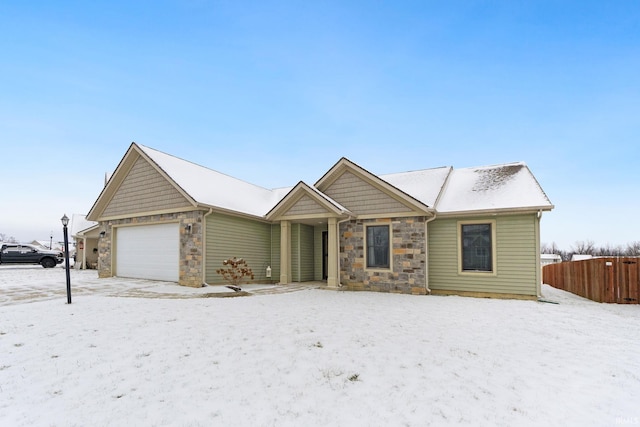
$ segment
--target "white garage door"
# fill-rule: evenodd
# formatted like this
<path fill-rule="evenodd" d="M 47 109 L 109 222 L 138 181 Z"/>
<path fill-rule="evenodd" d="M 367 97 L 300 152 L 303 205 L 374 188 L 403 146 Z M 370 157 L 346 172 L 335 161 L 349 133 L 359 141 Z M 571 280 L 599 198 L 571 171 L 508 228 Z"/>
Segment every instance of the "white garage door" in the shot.
<path fill-rule="evenodd" d="M 151 225 L 118 227 L 116 233 L 116 276 L 122 277 L 137 278 L 177 282 L 179 278 L 179 232 L 178 223 Z"/>

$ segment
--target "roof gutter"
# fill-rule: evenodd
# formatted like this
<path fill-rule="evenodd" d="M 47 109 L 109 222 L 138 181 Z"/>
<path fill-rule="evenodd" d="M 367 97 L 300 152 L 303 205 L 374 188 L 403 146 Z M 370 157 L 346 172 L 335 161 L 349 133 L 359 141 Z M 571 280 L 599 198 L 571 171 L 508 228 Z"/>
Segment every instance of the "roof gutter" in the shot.
<path fill-rule="evenodd" d="M 505 214 L 535 213 L 540 216 L 542 211 L 550 211 L 555 207 L 552 205 L 548 205 L 546 206 L 534 206 L 528 207 L 506 208 L 489 209 L 470 211 L 463 210 L 457 211 L 439 212 L 439 217 L 451 217 L 488 215 Z"/>

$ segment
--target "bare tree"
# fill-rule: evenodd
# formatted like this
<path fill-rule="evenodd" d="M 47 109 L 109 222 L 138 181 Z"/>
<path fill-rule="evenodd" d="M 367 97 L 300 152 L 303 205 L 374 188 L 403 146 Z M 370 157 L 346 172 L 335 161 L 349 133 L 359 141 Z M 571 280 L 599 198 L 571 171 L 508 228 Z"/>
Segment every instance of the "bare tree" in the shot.
<path fill-rule="evenodd" d="M 14 236 L 9 236 L 3 233 L 0 233 L 0 242 L 15 243 L 17 243 L 17 241 Z"/>
<path fill-rule="evenodd" d="M 591 240 L 587 240 L 585 241 L 576 241 L 574 245 L 571 248 L 574 254 L 583 254 L 594 255 L 595 251 L 595 243 Z"/>
<path fill-rule="evenodd" d="M 627 246 L 624 252 L 625 256 L 640 256 L 640 241 L 635 241 L 627 244 Z"/>
<path fill-rule="evenodd" d="M 614 246 L 608 243 L 600 247 L 594 249 L 594 255 L 599 256 L 622 256 L 624 253 L 624 251 L 620 245 Z"/>
<path fill-rule="evenodd" d="M 569 251 L 563 250 L 559 250 L 558 253 L 561 257 L 563 261 L 570 261 L 572 256 L 572 255 Z"/>
<path fill-rule="evenodd" d="M 541 253 L 544 254 L 548 254 L 552 253 L 551 251 L 551 247 L 549 244 L 545 243 L 541 243 L 540 250 Z"/>
<path fill-rule="evenodd" d="M 563 250 L 558 247 L 554 241 L 550 244 L 546 243 L 541 243 L 541 253 L 554 254 L 559 254 L 565 262 L 570 260 L 573 254 L 586 254 L 596 256 L 610 256 L 614 257 L 627 256 L 640 256 L 640 240 L 630 242 L 625 245 L 614 245 L 607 243 L 601 246 L 596 246 L 592 240 L 587 240 L 583 241 L 577 241 L 571 247 L 569 251 Z"/>

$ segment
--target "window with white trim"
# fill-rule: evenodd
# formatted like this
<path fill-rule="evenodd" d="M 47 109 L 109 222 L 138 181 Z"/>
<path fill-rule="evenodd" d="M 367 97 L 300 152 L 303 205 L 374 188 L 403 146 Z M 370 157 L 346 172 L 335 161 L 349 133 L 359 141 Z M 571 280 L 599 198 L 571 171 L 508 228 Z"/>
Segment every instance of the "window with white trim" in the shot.
<path fill-rule="evenodd" d="M 366 226 L 366 264 L 367 268 L 390 269 L 390 227 L 387 225 L 377 226 Z"/>

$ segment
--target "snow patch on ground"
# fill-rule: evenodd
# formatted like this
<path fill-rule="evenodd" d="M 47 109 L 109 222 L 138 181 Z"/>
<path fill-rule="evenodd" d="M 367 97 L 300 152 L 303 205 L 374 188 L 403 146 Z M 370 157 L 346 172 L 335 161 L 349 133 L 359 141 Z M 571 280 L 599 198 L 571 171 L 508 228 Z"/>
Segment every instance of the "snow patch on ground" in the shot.
<path fill-rule="evenodd" d="M 121 279 L 97 279 L 94 272 L 72 271 L 73 304 L 66 305 L 64 269 L 8 268 L 0 267 L 0 286 L 3 290 L 0 313 L 0 425 L 21 426 L 127 425 L 160 426 L 290 426 L 349 425 L 592 426 L 640 424 L 637 398 L 640 394 L 640 306 L 600 304 L 543 285 L 544 298 L 559 304 L 524 301 L 313 290 L 235 298 L 201 298 L 176 285 Z M 135 288 L 156 289 L 161 295 L 174 290 L 178 298 L 121 298 Z"/>

